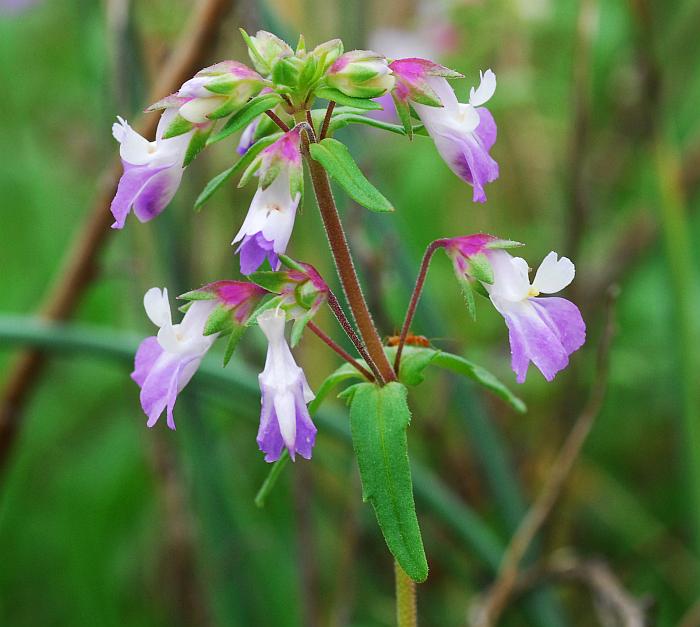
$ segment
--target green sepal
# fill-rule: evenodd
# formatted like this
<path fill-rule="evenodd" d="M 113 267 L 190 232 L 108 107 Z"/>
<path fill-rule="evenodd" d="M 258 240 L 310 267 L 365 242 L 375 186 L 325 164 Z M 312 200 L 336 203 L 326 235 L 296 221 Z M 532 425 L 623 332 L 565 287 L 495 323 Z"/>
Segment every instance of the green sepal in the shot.
<path fill-rule="evenodd" d="M 221 77 L 213 80 L 205 86 L 205 89 L 213 94 L 227 96 L 239 85 L 240 81 L 236 79 L 232 79 L 226 76 Z"/>
<path fill-rule="evenodd" d="M 488 249 L 496 249 L 494 250 L 503 249 L 511 249 L 521 247 L 526 244 L 512 240 L 507 240 L 499 239 L 487 243 L 484 247 Z"/>
<path fill-rule="evenodd" d="M 186 313 L 191 306 L 192 306 L 192 302 L 190 301 L 178 307 L 178 311 L 180 311 L 182 313 Z"/>
<path fill-rule="evenodd" d="M 211 335 L 217 333 L 222 333 L 224 334 L 231 331 L 233 324 L 231 309 L 220 303 L 212 312 L 209 316 L 205 324 L 203 332 L 205 336 Z"/>
<path fill-rule="evenodd" d="M 298 40 L 295 52 L 296 55 L 304 56 L 303 55 L 306 51 L 306 44 L 305 39 L 303 34 L 300 34 Z"/>
<path fill-rule="evenodd" d="M 282 165 L 278 160 L 274 160 L 261 173 L 258 180 L 260 189 L 266 190 L 275 180 L 282 170 Z"/>
<path fill-rule="evenodd" d="M 326 100 L 333 101 L 339 104 L 365 110 L 381 110 L 384 108 L 381 105 L 373 100 L 365 98 L 357 98 L 349 96 L 338 90 L 330 87 L 323 87 L 315 90 L 315 95 Z"/>
<path fill-rule="evenodd" d="M 316 81 L 319 77 L 320 73 L 318 71 L 318 63 L 314 56 L 310 56 L 305 59 L 304 65 L 301 70 L 298 81 L 298 88 L 301 90 L 309 89 Z"/>
<path fill-rule="evenodd" d="M 283 286 L 289 282 L 289 280 L 286 272 L 280 271 L 257 271 L 252 273 L 247 277 L 249 280 L 270 292 L 279 294 L 281 291 Z"/>
<path fill-rule="evenodd" d="M 234 353 L 237 346 L 247 329 L 247 326 L 234 323 L 231 329 L 228 339 L 224 355 L 223 362 L 224 367 L 226 367 Z"/>
<path fill-rule="evenodd" d="M 392 98 L 400 121 L 404 129 L 404 133 L 408 136 L 409 140 L 413 140 L 413 124 L 412 124 L 410 108 L 408 102 L 401 100 L 392 92 Z"/>
<path fill-rule="evenodd" d="M 186 133 L 190 131 L 194 128 L 194 124 L 180 115 L 178 113 L 163 134 L 163 139 L 169 139 Z"/>
<path fill-rule="evenodd" d="M 349 402 L 351 434 L 361 476 L 363 500 L 371 503 L 388 547 L 397 561 L 410 578 L 418 582 L 425 581 L 428 575 L 428 567 L 415 508 L 408 453 L 406 432 L 411 416 L 406 400 L 407 388 L 399 382 L 391 382 L 382 387 L 369 383 L 360 383 L 346 390 L 342 396 Z"/>
<path fill-rule="evenodd" d="M 180 300 L 196 301 L 199 300 L 213 300 L 217 299 L 217 295 L 212 292 L 208 292 L 201 289 L 196 290 L 192 290 L 183 294 L 179 295 L 177 298 Z"/>
<path fill-rule="evenodd" d="M 194 208 L 198 211 L 228 179 L 244 170 L 258 155 L 262 150 L 276 141 L 281 134 L 265 137 L 259 140 L 249 148 L 247 152 L 232 166 L 219 174 L 208 182 L 204 189 L 195 201 Z"/>
<path fill-rule="evenodd" d="M 493 269 L 487 257 L 484 253 L 477 253 L 469 257 L 469 267 L 468 271 L 469 275 L 480 281 L 488 284 L 492 284 L 494 280 Z"/>
<path fill-rule="evenodd" d="M 269 65 L 267 61 L 263 58 L 257 49 L 252 39 L 243 28 L 239 28 L 240 33 L 249 50 L 252 54 L 258 61 L 261 66 L 267 68 L 269 72 Z"/>
<path fill-rule="evenodd" d="M 283 296 L 274 296 L 268 300 L 261 302 L 250 315 L 246 323 L 246 327 L 257 326 L 257 317 L 265 311 L 281 306 L 283 303 Z"/>
<path fill-rule="evenodd" d="M 210 113 L 206 117 L 210 120 L 217 120 L 228 116 L 241 107 L 243 105 L 236 96 L 232 96 L 225 101 L 222 105 Z"/>
<path fill-rule="evenodd" d="M 489 294 L 488 292 L 482 283 L 478 281 L 475 281 L 471 283 L 472 290 L 478 294 L 486 298 L 489 298 Z"/>
<path fill-rule="evenodd" d="M 266 111 L 272 109 L 281 102 L 281 97 L 277 94 L 264 94 L 252 98 L 229 118 L 221 129 L 208 140 L 208 144 L 213 144 L 226 138 L 230 135 L 244 128 L 249 124 L 257 117 Z"/>
<path fill-rule="evenodd" d="M 291 87 L 296 87 L 299 81 L 301 69 L 300 63 L 303 62 L 299 59 L 294 57 L 286 57 L 279 60 L 272 69 L 272 79 L 275 84 Z"/>
<path fill-rule="evenodd" d="M 474 296 L 474 286 L 465 276 L 458 277 L 460 285 L 467 307 L 467 309 L 472 320 L 476 320 L 476 308 Z"/>
<path fill-rule="evenodd" d="M 293 349 L 298 344 L 301 339 L 303 332 L 307 325 L 315 315 L 316 311 L 313 308 L 294 320 L 290 337 L 290 345 Z"/>
<path fill-rule="evenodd" d="M 212 130 L 213 126 L 209 125 L 203 129 L 197 129 L 194 133 L 188 145 L 186 153 L 183 162 L 183 167 L 188 166 L 201 151 L 206 147 L 208 138 Z"/>
<path fill-rule="evenodd" d="M 278 256 L 280 260 L 283 264 L 289 268 L 305 273 L 307 272 L 306 268 L 302 265 L 290 257 L 284 254 L 279 254 Z"/>
<path fill-rule="evenodd" d="M 355 201 L 372 211 L 379 212 L 394 212 L 394 207 L 366 178 L 360 170 L 346 146 L 333 138 L 327 138 L 318 143 L 311 144 L 309 147 L 312 158 L 320 163 L 329 174 Z"/>

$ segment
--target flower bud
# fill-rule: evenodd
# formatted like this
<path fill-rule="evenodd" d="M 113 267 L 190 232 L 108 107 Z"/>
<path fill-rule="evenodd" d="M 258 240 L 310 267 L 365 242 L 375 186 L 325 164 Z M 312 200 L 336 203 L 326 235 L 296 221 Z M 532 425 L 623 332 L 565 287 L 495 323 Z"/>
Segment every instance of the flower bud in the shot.
<path fill-rule="evenodd" d="M 394 87 L 395 80 L 385 57 L 372 51 L 354 50 L 341 55 L 333 64 L 326 75 L 326 81 L 329 86 L 338 90 L 348 96 L 362 98 L 375 98 L 381 96 Z"/>
<path fill-rule="evenodd" d="M 322 73 L 325 73 L 328 68 L 343 54 L 343 42 L 339 39 L 334 39 L 318 45 L 309 55 L 315 58 Z"/>
<path fill-rule="evenodd" d="M 269 32 L 263 30 L 259 30 L 256 35 L 251 37 L 246 34 L 245 31 L 241 31 L 248 46 L 249 50 L 249 55 L 256 70 L 266 76 L 270 75 L 277 62 L 281 59 L 293 55 L 294 51 L 286 42 Z"/>
<path fill-rule="evenodd" d="M 235 61 L 224 61 L 199 71 L 194 77 L 183 84 L 177 94 L 186 101 L 180 108 L 179 114 L 185 119 L 195 124 L 203 124 L 213 119 L 223 117 L 244 104 L 252 97 L 259 93 L 263 87 L 264 81 L 260 75 L 245 65 Z"/>

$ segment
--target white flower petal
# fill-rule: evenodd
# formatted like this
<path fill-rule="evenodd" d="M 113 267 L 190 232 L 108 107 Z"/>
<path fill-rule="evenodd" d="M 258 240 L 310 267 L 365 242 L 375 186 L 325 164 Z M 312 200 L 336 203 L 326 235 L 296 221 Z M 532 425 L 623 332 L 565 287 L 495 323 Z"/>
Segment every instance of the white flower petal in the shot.
<path fill-rule="evenodd" d="M 134 130 L 130 126 L 123 118 L 118 118 L 118 123 L 115 123 L 112 128 L 112 133 L 116 140 L 120 142 L 120 155 L 123 160 L 132 165 L 142 165 L 148 163 L 151 159 L 155 148 L 155 144 L 147 140 Z"/>
<path fill-rule="evenodd" d="M 532 284 L 533 289 L 540 293 L 552 294 L 560 291 L 570 284 L 573 280 L 575 275 L 575 266 L 568 258 L 564 257 L 557 259 L 557 254 L 553 251 L 546 256 L 538 269 L 534 280 Z"/>
<path fill-rule="evenodd" d="M 167 288 L 161 290 L 155 287 L 148 290 L 144 296 L 143 302 L 146 313 L 149 318 L 157 327 L 172 326 L 172 321 Z"/>
<path fill-rule="evenodd" d="M 489 69 L 485 73 L 480 71 L 480 84 L 476 90 L 472 87 L 470 91 L 470 97 L 469 101 L 471 105 L 475 107 L 480 106 L 489 101 L 495 92 L 496 86 L 496 78 L 495 73 Z"/>
<path fill-rule="evenodd" d="M 281 435 L 284 442 L 287 447 L 293 450 L 295 448 L 296 430 L 296 416 L 295 401 L 293 393 L 287 389 L 276 394 L 273 400 Z"/>

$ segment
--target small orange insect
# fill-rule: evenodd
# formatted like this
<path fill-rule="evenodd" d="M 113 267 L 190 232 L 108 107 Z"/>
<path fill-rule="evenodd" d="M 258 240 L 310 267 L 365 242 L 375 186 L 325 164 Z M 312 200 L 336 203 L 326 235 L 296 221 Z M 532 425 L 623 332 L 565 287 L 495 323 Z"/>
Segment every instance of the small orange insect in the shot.
<path fill-rule="evenodd" d="M 430 347 L 430 341 L 425 336 L 419 335 L 414 335 L 413 333 L 409 333 L 406 337 L 405 344 L 408 345 L 426 347 Z M 387 346 L 398 346 L 400 339 L 400 335 L 394 335 L 388 337 L 386 341 Z"/>

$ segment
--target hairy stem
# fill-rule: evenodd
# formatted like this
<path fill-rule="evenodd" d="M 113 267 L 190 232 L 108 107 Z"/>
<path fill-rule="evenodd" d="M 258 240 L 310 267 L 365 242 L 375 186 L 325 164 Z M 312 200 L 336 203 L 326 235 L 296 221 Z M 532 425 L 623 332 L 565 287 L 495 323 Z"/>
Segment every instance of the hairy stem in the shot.
<path fill-rule="evenodd" d="M 287 132 L 290 130 L 288 125 L 276 114 L 272 110 L 268 110 L 264 112 L 282 131 Z"/>
<path fill-rule="evenodd" d="M 335 295 L 331 290 L 329 290 L 328 301 L 329 306 L 341 326 L 361 356 L 366 362 L 372 371 L 375 378 L 379 381 L 383 381 L 381 374 L 367 352 L 367 350 L 350 322 Z"/>
<path fill-rule="evenodd" d="M 358 279 L 345 234 L 332 193 L 328 176 L 324 168 L 310 157 L 306 139 L 304 151 L 321 216 L 342 287 L 361 336 L 371 360 L 376 366 L 381 376 L 379 383 L 392 381 L 397 378 L 385 354 L 380 337 L 374 324 Z"/>
<path fill-rule="evenodd" d="M 427 248 L 424 254 L 416 282 L 405 316 L 400 335 L 400 337 L 394 364 L 394 370 L 397 374 L 399 371 L 401 357 L 406 340 L 415 312 L 420 297 L 423 289 L 428 269 L 434 252 L 445 244 L 447 240 L 443 239 L 439 239 L 432 242 Z"/>
<path fill-rule="evenodd" d="M 396 607 L 397 627 L 417 627 L 416 591 L 416 584 L 403 570 L 396 560 L 394 563 L 395 575 Z"/>
<path fill-rule="evenodd" d="M 370 381 L 374 381 L 374 376 L 356 360 L 323 331 L 310 320 L 307 324 L 308 328 L 314 333 L 329 347 L 342 358 L 354 367 L 366 378 Z"/>

